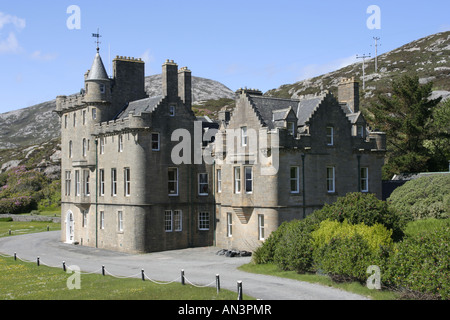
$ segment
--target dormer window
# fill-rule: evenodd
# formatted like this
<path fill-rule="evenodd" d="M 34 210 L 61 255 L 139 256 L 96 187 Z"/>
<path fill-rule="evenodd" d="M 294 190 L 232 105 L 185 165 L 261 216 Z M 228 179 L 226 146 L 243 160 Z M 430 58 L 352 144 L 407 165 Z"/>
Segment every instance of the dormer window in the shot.
<path fill-rule="evenodd" d="M 287 122 L 287 129 L 290 135 L 295 136 L 295 122 Z"/>

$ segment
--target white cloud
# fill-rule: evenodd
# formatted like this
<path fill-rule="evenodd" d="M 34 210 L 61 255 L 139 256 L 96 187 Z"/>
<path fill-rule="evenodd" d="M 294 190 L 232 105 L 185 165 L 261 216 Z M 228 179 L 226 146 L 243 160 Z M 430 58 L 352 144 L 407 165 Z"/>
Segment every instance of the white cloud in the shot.
<path fill-rule="evenodd" d="M 352 64 L 358 62 L 356 56 L 357 55 L 351 55 L 353 56 L 338 59 L 322 64 L 311 64 L 306 66 L 302 68 L 300 74 L 298 78 L 299 81 L 311 78 L 325 74 L 330 72 L 335 71 Z"/>
<path fill-rule="evenodd" d="M 56 59 L 57 58 L 57 54 L 44 54 L 40 51 L 38 50 L 36 51 L 35 51 L 30 55 L 31 59 L 39 61 L 51 61 Z"/>
<path fill-rule="evenodd" d="M 0 53 L 17 53 L 22 51 L 16 36 L 16 31 L 20 31 L 25 28 L 26 24 L 25 19 L 14 16 L 0 12 L 0 31 L 6 26 L 11 24 L 15 27 L 14 31 L 10 31 L 6 39 L 0 38 Z"/>

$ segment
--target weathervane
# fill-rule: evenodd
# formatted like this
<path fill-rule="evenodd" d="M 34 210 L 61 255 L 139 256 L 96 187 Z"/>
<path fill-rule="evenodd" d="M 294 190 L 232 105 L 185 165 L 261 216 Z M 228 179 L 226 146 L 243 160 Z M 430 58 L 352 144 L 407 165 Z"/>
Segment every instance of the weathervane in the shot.
<path fill-rule="evenodd" d="M 99 32 L 99 29 L 97 29 L 97 33 L 93 33 L 92 36 L 93 37 L 97 38 L 96 42 L 97 46 L 97 52 L 99 52 L 99 44 L 102 43 L 98 40 L 102 37 L 101 36 Z"/>

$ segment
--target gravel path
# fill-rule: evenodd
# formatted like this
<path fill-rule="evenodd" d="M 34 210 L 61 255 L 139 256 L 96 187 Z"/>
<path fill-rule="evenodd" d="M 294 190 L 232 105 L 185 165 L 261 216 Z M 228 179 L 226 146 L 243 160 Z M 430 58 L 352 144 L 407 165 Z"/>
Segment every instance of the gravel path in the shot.
<path fill-rule="evenodd" d="M 269 300 L 359 300 L 367 298 L 361 296 L 325 286 L 270 276 L 248 273 L 237 270 L 240 265 L 250 262 L 250 257 L 229 258 L 215 254 L 219 249 L 214 247 L 196 248 L 138 255 L 122 253 L 87 247 L 75 246 L 60 242 L 60 231 L 56 231 L 10 237 L 0 238 L 0 253 L 11 255 L 16 253 L 19 258 L 35 261 L 39 257 L 41 263 L 52 266 L 62 267 L 62 260 L 68 266 L 75 265 L 85 272 L 100 272 L 103 264 L 108 273 L 119 276 L 139 276 L 143 268 L 146 276 L 156 281 L 171 281 L 179 279 L 182 268 L 188 281 L 196 285 L 209 285 L 214 286 L 216 274 L 220 275 L 221 288 L 236 291 L 237 281 L 243 281 L 243 292 L 258 299 Z"/>

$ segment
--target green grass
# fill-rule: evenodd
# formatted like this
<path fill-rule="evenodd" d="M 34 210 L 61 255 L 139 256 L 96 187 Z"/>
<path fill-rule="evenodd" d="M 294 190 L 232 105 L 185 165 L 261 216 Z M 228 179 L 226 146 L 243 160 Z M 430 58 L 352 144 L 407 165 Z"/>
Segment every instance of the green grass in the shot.
<path fill-rule="evenodd" d="M 222 289 L 218 295 L 215 287 L 198 288 L 190 285 L 183 285 L 179 282 L 168 284 L 158 284 L 148 281 L 143 281 L 139 278 L 118 279 L 111 276 L 103 276 L 99 274 L 81 274 L 80 289 L 70 290 L 67 286 L 67 282 L 72 283 L 74 274 L 67 273 L 61 269 L 44 266 L 38 266 L 34 263 L 25 262 L 11 258 L 0 257 L 0 281 L 1 285 L 0 300 L 237 300 L 237 293 Z M 251 300 L 251 297 L 244 295 L 244 300 Z"/>
<path fill-rule="evenodd" d="M 440 219 L 428 218 L 430 219 L 419 220 L 413 221 L 408 223 L 405 229 L 405 235 L 410 236 L 416 235 L 420 233 L 425 232 L 431 231 L 437 227 L 445 225 L 450 226 L 450 218 L 444 219 Z"/>
<path fill-rule="evenodd" d="M 252 273 L 270 275 L 300 281 L 319 284 L 322 285 L 336 288 L 357 294 L 367 297 L 374 300 L 394 300 L 400 297 L 392 292 L 384 290 L 371 290 L 357 282 L 336 283 L 327 276 L 326 275 L 308 274 L 299 274 L 294 271 L 284 271 L 280 269 L 273 263 L 263 264 L 248 263 L 238 268 L 239 270 Z"/>
<path fill-rule="evenodd" d="M 55 231 L 61 229 L 61 224 L 59 223 L 36 221 L 33 222 L 5 221 L 0 220 L 0 237 L 6 237 L 10 236 L 8 231 L 11 230 L 11 236 L 17 235 L 28 234 L 33 233 L 46 232 L 48 226 L 49 230 L 47 231 Z"/>

